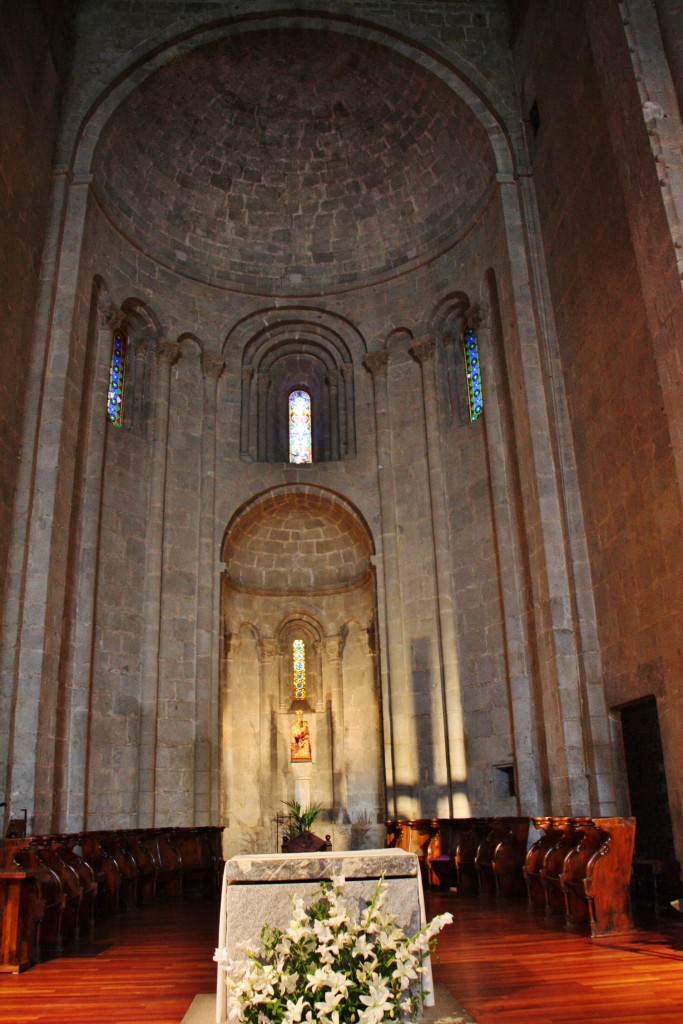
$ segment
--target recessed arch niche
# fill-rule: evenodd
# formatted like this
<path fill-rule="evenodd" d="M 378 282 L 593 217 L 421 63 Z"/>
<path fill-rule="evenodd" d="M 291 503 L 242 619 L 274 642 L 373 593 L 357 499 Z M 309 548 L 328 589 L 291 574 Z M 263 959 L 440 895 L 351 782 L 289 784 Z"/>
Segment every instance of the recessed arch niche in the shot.
<path fill-rule="evenodd" d="M 336 848 L 377 843 L 384 815 L 383 748 L 375 642 L 375 606 L 374 543 L 368 526 L 356 508 L 334 492 L 310 486 L 282 486 L 255 497 L 235 512 L 226 530 L 222 547 L 223 700 L 222 711 L 223 758 L 221 796 L 229 848 L 272 852 L 276 841 L 275 819 L 287 800 L 319 801 L 324 807 L 317 831 L 332 832 Z M 299 707 L 309 725 L 312 751 L 310 764 L 292 761 L 291 732 Z M 296 697 L 292 669 L 292 640 L 303 639 L 306 652 L 307 688 L 303 700 Z"/>

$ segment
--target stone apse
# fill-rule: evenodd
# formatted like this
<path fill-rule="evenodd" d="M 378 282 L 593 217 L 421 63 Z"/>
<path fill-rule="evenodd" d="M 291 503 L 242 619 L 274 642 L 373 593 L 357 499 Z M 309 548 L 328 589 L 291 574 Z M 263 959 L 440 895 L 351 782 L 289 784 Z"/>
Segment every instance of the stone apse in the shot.
<path fill-rule="evenodd" d="M 222 665 L 223 707 L 223 820 L 228 821 L 229 844 L 236 849 L 272 849 L 275 814 L 285 812 L 284 802 L 297 798 L 302 805 L 317 801 L 324 806 L 322 830 L 337 825 L 337 841 L 347 845 L 372 833 L 372 845 L 383 845 L 377 827 L 384 809 L 383 751 L 380 694 L 376 645 L 376 595 L 372 540 L 366 525 L 348 502 L 317 488 L 294 489 L 284 486 L 254 500 L 236 514 L 226 532 L 223 551 L 221 618 L 224 640 Z M 293 765 L 290 758 L 291 730 L 297 706 L 302 708 L 309 727 L 312 758 L 310 764 Z M 305 681 L 298 699 L 294 685 L 293 644 L 303 642 Z"/>
<path fill-rule="evenodd" d="M 663 80 L 642 47 L 658 39 L 652 4 L 563 4 L 472 2 L 284 2 L 109 4 L 94 0 L 78 7 L 72 65 L 57 128 L 45 246 L 26 355 L 3 380 L 17 380 L 0 456 L 11 486 L 2 491 L 3 640 L 0 667 L 0 762 L 6 802 L 26 811 L 35 832 L 210 822 L 226 825 L 227 852 L 273 849 L 272 819 L 305 783 L 338 847 L 381 842 L 383 817 L 627 812 L 630 799 L 621 730 L 622 708 L 646 699 L 656 702 L 675 843 L 681 851 L 681 503 L 680 286 L 673 245 L 675 161 L 658 177 L 674 142 Z M 312 761 L 291 764 L 293 643 L 303 641 Z M 287 452 L 287 395 L 303 389 L 312 399 L 312 463 L 293 466 Z M 127 339 L 128 367 L 121 425 L 106 420 L 109 361 L 116 331 Z M 477 336 L 484 384 L 484 415 L 469 417 L 464 330 Z"/>

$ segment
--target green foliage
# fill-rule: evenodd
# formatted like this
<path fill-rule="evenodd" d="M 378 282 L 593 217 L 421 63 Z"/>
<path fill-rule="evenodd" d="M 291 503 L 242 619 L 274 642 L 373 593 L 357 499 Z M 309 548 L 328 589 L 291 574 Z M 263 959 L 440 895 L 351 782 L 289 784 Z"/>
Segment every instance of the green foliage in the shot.
<path fill-rule="evenodd" d="M 318 817 L 322 810 L 323 805 L 319 802 L 315 802 L 303 807 L 295 800 L 285 802 L 285 805 L 289 810 L 294 823 L 292 831 L 292 836 L 296 836 L 305 831 L 309 831 L 314 821 Z"/>

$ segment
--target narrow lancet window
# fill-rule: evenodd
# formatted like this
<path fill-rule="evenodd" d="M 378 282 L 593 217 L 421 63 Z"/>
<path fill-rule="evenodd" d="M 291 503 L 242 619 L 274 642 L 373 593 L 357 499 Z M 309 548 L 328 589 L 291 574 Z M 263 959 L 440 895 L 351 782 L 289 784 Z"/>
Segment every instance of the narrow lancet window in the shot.
<path fill-rule="evenodd" d="M 107 412 L 109 420 L 117 427 L 121 427 L 123 418 L 123 407 L 128 340 L 126 335 L 121 329 L 115 329 L 113 336 L 112 351 L 110 364 Z"/>
<path fill-rule="evenodd" d="M 297 464 L 312 463 L 311 400 L 310 395 L 302 390 L 296 390 L 289 395 L 289 462 Z"/>
<path fill-rule="evenodd" d="M 483 412 L 484 406 L 480 363 L 476 333 L 473 329 L 467 328 L 464 333 L 464 354 L 470 421 L 474 422 Z"/>
<path fill-rule="evenodd" d="M 306 696 L 306 675 L 305 652 L 305 643 L 303 639 L 295 639 L 292 644 L 293 670 L 293 691 L 295 700 L 305 700 Z"/>

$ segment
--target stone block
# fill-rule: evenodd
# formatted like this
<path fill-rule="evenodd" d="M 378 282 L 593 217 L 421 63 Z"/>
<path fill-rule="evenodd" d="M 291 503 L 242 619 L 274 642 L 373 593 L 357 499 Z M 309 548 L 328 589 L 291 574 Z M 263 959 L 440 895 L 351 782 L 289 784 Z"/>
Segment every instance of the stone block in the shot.
<path fill-rule="evenodd" d="M 233 959 L 245 958 L 244 944 L 259 948 L 261 931 L 264 924 L 285 929 L 293 918 L 293 895 L 301 896 L 308 906 L 321 881 L 342 873 L 346 879 L 344 898 L 354 916 L 370 903 L 382 874 L 387 880 L 386 911 L 394 915 L 398 925 L 411 935 L 426 923 L 420 871 L 417 857 L 402 850 L 367 850 L 306 854 L 237 856 L 225 863 L 218 945 Z M 224 1024 L 226 1007 L 224 974 L 219 970 L 217 990 L 217 1023 Z M 432 991 L 431 967 L 428 960 L 422 983 L 428 991 Z"/>

